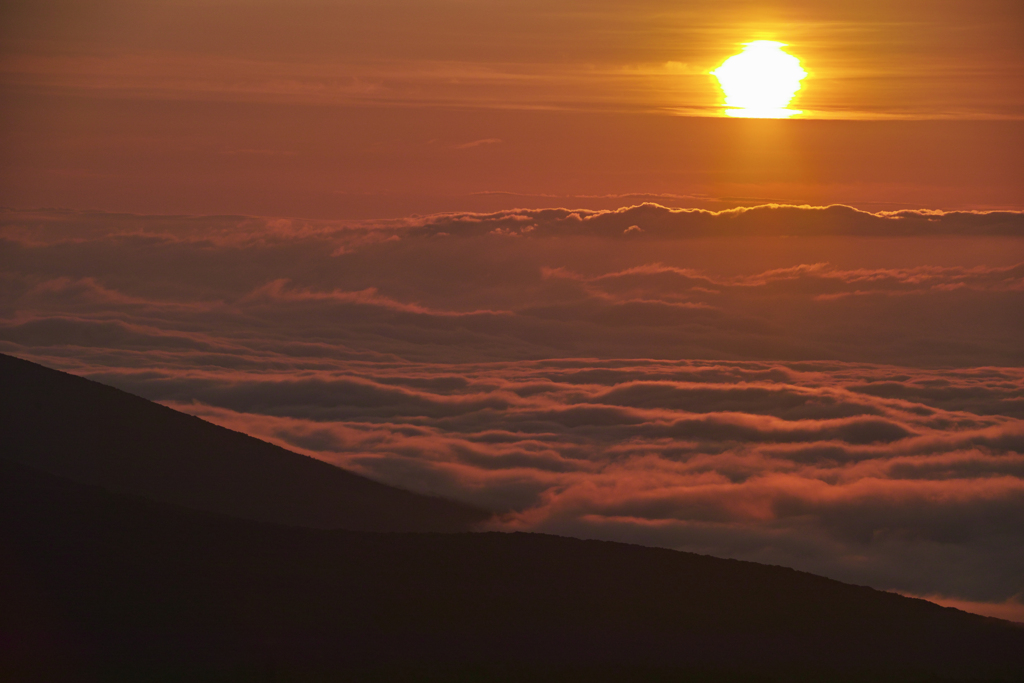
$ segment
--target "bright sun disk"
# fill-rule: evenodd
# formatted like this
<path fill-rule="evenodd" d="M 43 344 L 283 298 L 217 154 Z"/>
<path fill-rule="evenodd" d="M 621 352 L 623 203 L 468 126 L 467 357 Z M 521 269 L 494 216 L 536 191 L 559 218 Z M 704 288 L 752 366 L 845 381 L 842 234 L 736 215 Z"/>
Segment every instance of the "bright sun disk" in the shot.
<path fill-rule="evenodd" d="M 807 76 L 798 59 L 782 50 L 785 44 L 773 41 L 761 40 L 746 44 L 742 52 L 729 58 L 713 72 L 725 94 L 726 114 L 733 117 L 754 118 L 786 118 L 803 112 L 787 108 L 801 86 L 801 81 Z"/>

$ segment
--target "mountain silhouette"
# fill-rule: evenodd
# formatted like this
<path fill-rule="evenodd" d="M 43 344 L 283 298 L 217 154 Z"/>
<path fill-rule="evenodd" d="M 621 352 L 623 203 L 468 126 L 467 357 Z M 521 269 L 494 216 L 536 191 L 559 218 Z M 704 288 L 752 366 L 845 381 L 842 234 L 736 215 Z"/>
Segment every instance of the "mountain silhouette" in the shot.
<path fill-rule="evenodd" d="M 178 505 L 255 520 L 320 528 L 341 528 L 364 531 L 466 531 L 491 514 L 466 505 L 390 487 L 317 460 L 179 412 L 108 386 L 0 353 L 0 431 L 4 444 L 1 457 L 75 480 Z"/>
<path fill-rule="evenodd" d="M 105 386 L 13 358 L 0 356 L 0 428 L 4 457 L 0 459 L 0 680 L 47 681 L 880 681 L 1024 680 L 1024 626 L 780 567 L 625 544 L 520 533 L 459 533 L 487 513 L 388 487 Z"/>
<path fill-rule="evenodd" d="M 289 527 L 188 510 L 61 479 L 8 461 L 0 464 L 0 675 L 10 680 L 468 681 L 473 680 L 857 681 L 1020 680 L 1024 672 L 1024 627 L 783 568 L 654 548 L 525 533 L 369 533 Z"/>

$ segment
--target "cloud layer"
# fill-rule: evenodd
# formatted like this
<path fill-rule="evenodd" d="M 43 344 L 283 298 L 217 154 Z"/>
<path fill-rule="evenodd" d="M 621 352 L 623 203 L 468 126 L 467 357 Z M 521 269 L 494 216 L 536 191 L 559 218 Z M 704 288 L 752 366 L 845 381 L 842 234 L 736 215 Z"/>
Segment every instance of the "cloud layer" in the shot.
<path fill-rule="evenodd" d="M 1024 328 L 1024 221 L 1018 213 L 859 212 L 845 207 L 770 207 L 717 213 L 682 212 L 647 205 L 608 212 L 553 210 L 429 216 L 388 222 L 347 224 L 230 217 L 154 217 L 67 212 L 5 213 L 0 231 L 0 350 L 71 370 L 396 485 L 473 502 L 498 512 L 494 526 L 645 543 L 792 566 L 853 582 L 969 603 L 1005 603 L 1024 590 L 1024 374 L 1020 342 Z"/>

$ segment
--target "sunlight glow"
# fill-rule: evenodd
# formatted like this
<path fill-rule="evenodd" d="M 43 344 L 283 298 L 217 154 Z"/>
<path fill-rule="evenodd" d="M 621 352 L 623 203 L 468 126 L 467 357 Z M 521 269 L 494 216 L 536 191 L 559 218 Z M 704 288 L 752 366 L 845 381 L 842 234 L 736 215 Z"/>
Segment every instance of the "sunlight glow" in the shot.
<path fill-rule="evenodd" d="M 746 44 L 742 52 L 729 58 L 711 74 L 717 78 L 725 96 L 725 113 L 729 116 L 745 118 L 787 118 L 803 112 L 787 108 L 801 86 L 801 81 L 808 75 L 797 58 L 780 49 L 786 44 L 773 41 L 761 40 Z"/>

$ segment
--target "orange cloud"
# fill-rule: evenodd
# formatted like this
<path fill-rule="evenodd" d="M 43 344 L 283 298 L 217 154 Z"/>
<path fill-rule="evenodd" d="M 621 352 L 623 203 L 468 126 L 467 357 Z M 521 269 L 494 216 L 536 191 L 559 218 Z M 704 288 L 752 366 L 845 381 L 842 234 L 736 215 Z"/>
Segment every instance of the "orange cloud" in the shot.
<path fill-rule="evenodd" d="M 497 530 L 525 529 L 666 546 L 791 566 L 861 584 L 976 603 L 1001 604 L 1021 592 L 1020 517 L 1024 508 L 1024 386 L 1016 311 L 1024 294 L 1018 212 L 866 212 L 847 207 L 764 207 L 724 211 L 680 211 L 650 204 L 612 210 L 554 209 L 451 213 L 373 221 L 123 215 L 68 211 L 4 212 L 0 230 L 0 350 L 69 369 L 391 484 L 471 502 L 500 512 Z M 623 236 L 635 224 L 645 232 Z"/>

